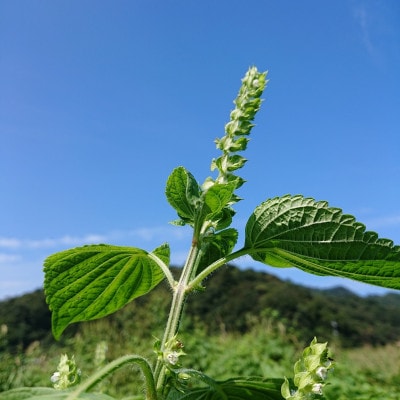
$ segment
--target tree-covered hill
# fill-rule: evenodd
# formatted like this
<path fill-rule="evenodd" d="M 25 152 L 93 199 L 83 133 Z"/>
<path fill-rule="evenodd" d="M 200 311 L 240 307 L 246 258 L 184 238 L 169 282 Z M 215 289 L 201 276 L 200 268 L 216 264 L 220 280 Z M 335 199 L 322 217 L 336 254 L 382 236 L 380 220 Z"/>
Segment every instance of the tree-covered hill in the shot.
<path fill-rule="evenodd" d="M 265 273 L 228 267 L 218 272 L 206 283 L 207 289 L 200 297 L 193 296 L 188 302 L 188 314 L 196 313 L 201 315 L 211 333 L 217 329 L 236 330 L 243 332 L 247 330 L 252 317 L 258 317 L 275 315 L 284 320 L 288 330 L 290 330 L 301 340 L 307 341 L 315 335 L 321 340 L 339 340 L 341 345 L 351 347 L 365 344 L 378 345 L 400 340 L 400 295 L 392 294 L 363 298 L 343 288 L 324 290 L 315 290 L 284 281 Z M 224 287 L 223 295 L 219 294 L 219 287 Z"/>
<path fill-rule="evenodd" d="M 400 295 L 392 294 L 362 298 L 343 288 L 337 288 L 326 290 L 314 290 L 281 280 L 266 273 L 228 266 L 221 269 L 204 283 L 206 290 L 191 295 L 186 305 L 186 314 L 181 326 L 187 331 L 194 330 L 199 324 L 210 334 L 218 334 L 222 332 L 246 332 L 263 319 L 268 319 L 282 322 L 287 332 L 301 341 L 307 342 L 315 335 L 321 341 L 334 340 L 346 347 L 354 347 L 366 344 L 377 345 L 400 341 Z M 0 324 L 2 328 L 3 336 L 0 341 L 0 349 L 14 350 L 24 348 L 34 341 L 39 339 L 43 344 L 52 342 L 50 321 L 51 316 L 44 299 L 43 291 L 39 290 L 32 293 L 0 302 Z M 130 303 L 123 309 L 107 318 L 112 326 L 128 336 L 137 328 L 152 335 L 162 328 L 168 311 L 170 295 L 165 285 L 161 284 L 153 292 Z M 81 328 L 78 324 L 67 329 L 64 338 L 76 334 Z"/>

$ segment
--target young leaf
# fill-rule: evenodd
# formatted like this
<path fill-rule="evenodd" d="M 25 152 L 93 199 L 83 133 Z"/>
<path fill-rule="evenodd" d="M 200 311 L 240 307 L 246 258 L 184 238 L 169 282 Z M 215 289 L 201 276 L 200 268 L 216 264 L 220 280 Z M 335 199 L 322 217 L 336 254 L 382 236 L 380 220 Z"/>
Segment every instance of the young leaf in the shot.
<path fill-rule="evenodd" d="M 228 204 L 232 197 L 233 193 L 235 189 L 235 185 L 231 184 L 215 184 L 209 188 L 205 194 L 204 199 L 205 204 L 207 205 L 211 214 L 217 214 Z"/>
<path fill-rule="evenodd" d="M 52 327 L 54 336 L 58 339 L 63 331 L 69 324 L 80 321 L 87 321 L 103 317 L 118 310 L 135 298 L 147 293 L 163 280 L 164 274 L 158 265 L 149 257 L 147 252 L 139 248 L 104 245 L 90 245 L 59 252 L 47 258 L 44 265 L 45 279 L 44 286 L 46 299 L 52 312 Z M 162 259 L 167 259 L 164 246 L 154 251 Z"/>
<path fill-rule="evenodd" d="M 201 210 L 201 217 L 202 221 L 211 221 L 215 229 L 220 230 L 230 225 L 234 211 L 230 205 L 232 199 L 236 200 L 234 193 L 235 187 L 235 183 L 228 183 L 224 184 L 215 184 L 209 188 L 207 190 L 204 195 L 204 203 Z"/>
<path fill-rule="evenodd" d="M 230 228 L 216 233 L 204 238 L 206 249 L 204 256 L 201 259 L 197 271 L 199 272 L 211 264 L 215 261 L 228 254 L 232 251 L 237 241 L 238 237 L 238 233 L 236 229 Z"/>
<path fill-rule="evenodd" d="M 200 194 L 200 189 L 198 184 L 192 174 L 183 167 L 177 167 L 172 172 L 167 181 L 165 193 L 168 201 L 177 212 L 179 216 L 183 221 L 185 223 L 193 224 L 195 214 L 196 206 L 199 200 Z"/>
<path fill-rule="evenodd" d="M 355 221 L 354 216 L 343 214 L 340 209 L 329 207 L 327 202 L 316 200 L 298 195 L 294 196 L 287 195 L 268 200 L 257 207 L 247 222 L 246 229 L 245 247 L 254 260 L 276 267 L 297 267 L 305 271 L 319 275 L 330 275 L 346 277 L 367 283 L 396 289 L 400 289 L 400 246 L 394 246 L 392 241 L 388 239 L 379 239 L 375 232 L 365 231 L 365 225 Z"/>

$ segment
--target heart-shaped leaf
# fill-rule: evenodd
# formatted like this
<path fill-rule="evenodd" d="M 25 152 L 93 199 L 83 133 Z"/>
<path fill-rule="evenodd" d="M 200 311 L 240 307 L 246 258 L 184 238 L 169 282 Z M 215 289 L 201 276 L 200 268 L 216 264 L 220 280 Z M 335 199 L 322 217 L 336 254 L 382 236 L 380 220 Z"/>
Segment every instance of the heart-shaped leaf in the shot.
<path fill-rule="evenodd" d="M 396 289 L 400 289 L 400 246 L 394 246 L 392 241 L 388 239 L 380 239 L 375 232 L 366 231 L 364 225 L 355 221 L 354 216 L 343 214 L 341 209 L 329 207 L 327 202 L 316 200 L 298 195 L 294 196 L 287 195 L 268 200 L 257 207 L 247 222 L 246 229 L 245 248 L 249 250 L 249 254 L 257 261 L 276 267 L 297 267 L 305 271 L 319 275 L 329 275 L 346 277 L 367 283 Z"/>
<path fill-rule="evenodd" d="M 118 310 L 135 298 L 145 294 L 154 288 L 165 276 L 158 265 L 149 257 L 147 252 L 138 248 L 107 245 L 90 245 L 60 252 L 52 255 L 46 259 L 44 264 L 45 280 L 44 285 L 46 300 L 52 313 L 52 327 L 54 336 L 58 339 L 68 325 L 75 322 L 92 320 L 106 316 Z M 168 262 L 169 252 L 164 245 L 153 251 L 161 259 Z"/>

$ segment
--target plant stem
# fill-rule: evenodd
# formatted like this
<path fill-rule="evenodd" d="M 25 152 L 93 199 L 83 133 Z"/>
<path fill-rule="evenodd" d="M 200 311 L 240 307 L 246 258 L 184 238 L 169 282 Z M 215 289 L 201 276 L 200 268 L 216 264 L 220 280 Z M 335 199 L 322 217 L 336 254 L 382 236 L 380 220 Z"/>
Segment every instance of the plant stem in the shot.
<path fill-rule="evenodd" d="M 116 370 L 127 364 L 135 363 L 138 364 L 142 371 L 145 379 L 146 393 L 146 400 L 157 400 L 157 394 L 152 370 L 147 360 L 142 357 L 135 355 L 125 355 L 113 361 L 94 374 L 90 376 L 87 380 L 83 382 L 64 399 L 67 400 L 74 400 L 78 398 L 80 394 L 86 392 L 107 376 Z"/>
<path fill-rule="evenodd" d="M 196 266 L 198 262 L 198 258 L 200 250 L 196 242 L 193 241 L 184 267 L 181 274 L 179 281 L 175 286 L 169 315 L 163 338 L 161 344 L 161 353 L 165 350 L 166 343 L 172 339 L 177 333 L 182 312 L 187 294 L 187 286 L 193 270 Z M 163 364 L 163 360 L 158 359 L 156 365 L 154 373 L 155 380 L 158 391 L 162 388 L 165 378 L 165 367 Z"/>
<path fill-rule="evenodd" d="M 201 285 L 202 281 L 207 278 L 210 274 L 223 265 L 234 259 L 238 258 L 245 255 L 249 255 L 249 249 L 245 248 L 236 251 L 228 255 L 217 260 L 211 264 L 200 273 L 191 281 L 187 287 L 187 291 L 188 293 L 192 290 Z"/>

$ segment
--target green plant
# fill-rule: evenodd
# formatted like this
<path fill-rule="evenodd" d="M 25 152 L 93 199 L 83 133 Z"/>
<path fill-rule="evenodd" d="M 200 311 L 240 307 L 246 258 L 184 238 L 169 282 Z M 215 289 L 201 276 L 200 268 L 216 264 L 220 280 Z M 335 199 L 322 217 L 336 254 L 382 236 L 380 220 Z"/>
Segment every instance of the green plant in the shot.
<path fill-rule="evenodd" d="M 150 252 L 138 248 L 107 245 L 91 245 L 67 250 L 48 257 L 45 262 L 45 293 L 52 315 L 52 331 L 58 339 L 66 327 L 72 323 L 100 318 L 116 311 L 134 299 L 147 293 L 165 279 L 171 288 L 172 298 L 170 311 L 163 337 L 156 340 L 154 347 L 156 357 L 153 364 L 139 355 L 125 355 L 111 362 L 77 385 L 65 388 L 79 380 L 74 359 L 64 359 L 55 378 L 64 380 L 62 390 L 47 388 L 26 388 L 11 390 L 0 395 L 2 400 L 43 399 L 56 399 L 71 400 L 80 398 L 107 399 L 107 395 L 88 392 L 112 372 L 128 364 L 135 364 L 141 368 L 145 383 L 145 398 L 149 400 L 242 399 L 303 399 L 321 396 L 326 374 L 331 365 L 326 345 L 312 341 L 295 367 L 295 374 L 292 382 L 282 378 L 240 377 L 217 382 L 202 372 L 182 367 L 182 358 L 186 351 L 179 335 L 179 324 L 187 296 L 192 292 L 204 290 L 203 281 L 224 264 L 244 255 L 249 255 L 256 261 L 279 268 L 294 267 L 319 275 L 335 275 L 396 289 L 400 289 L 400 248 L 387 239 L 379 239 L 376 233 L 365 230 L 365 226 L 337 208 L 329 207 L 327 202 L 304 197 L 300 195 L 277 197 L 265 201 L 256 208 L 247 221 L 243 248 L 235 250 L 238 232 L 230 226 L 235 213 L 233 205 L 240 200 L 235 191 L 245 183 L 236 171 L 243 167 L 247 160 L 239 153 L 246 149 L 255 116 L 261 105 L 261 96 L 267 83 L 266 75 L 253 67 L 246 73 L 223 137 L 215 142 L 222 155 L 211 162 L 211 170 L 217 172 L 216 178 L 209 177 L 201 185 L 185 167 L 175 168 L 167 180 L 166 189 L 167 200 L 180 217 L 174 224 L 191 226 L 193 233 L 190 249 L 179 279 L 175 279 L 169 268 L 170 250 L 167 243 Z"/>

